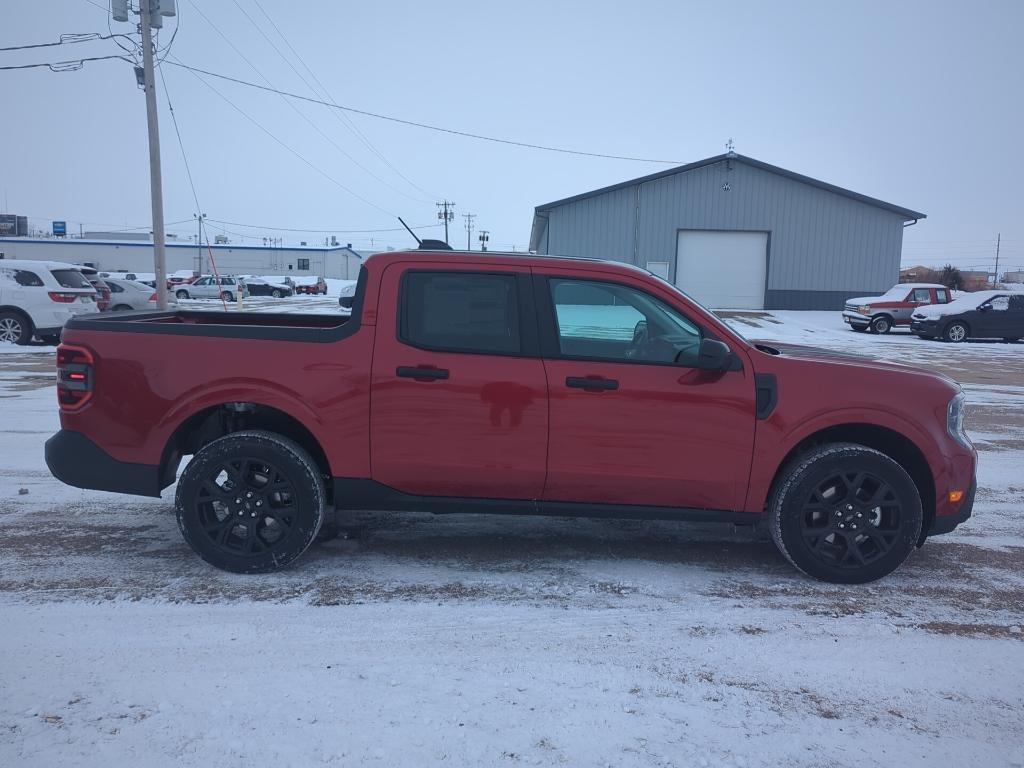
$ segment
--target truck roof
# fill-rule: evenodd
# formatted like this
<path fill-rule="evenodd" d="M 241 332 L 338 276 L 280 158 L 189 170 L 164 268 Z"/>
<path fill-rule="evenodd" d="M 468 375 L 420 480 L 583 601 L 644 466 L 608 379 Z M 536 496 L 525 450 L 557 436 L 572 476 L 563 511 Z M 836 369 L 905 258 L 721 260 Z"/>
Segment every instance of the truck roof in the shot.
<path fill-rule="evenodd" d="M 645 275 L 651 275 L 648 271 L 628 263 L 588 257 L 560 255 L 546 255 L 520 252 L 408 249 L 410 250 L 379 252 L 369 256 L 365 263 L 377 265 L 402 261 L 441 261 L 453 263 L 467 262 L 478 263 L 482 260 L 490 260 L 498 264 L 543 267 L 559 262 L 572 263 L 586 262 L 613 271 Z"/>

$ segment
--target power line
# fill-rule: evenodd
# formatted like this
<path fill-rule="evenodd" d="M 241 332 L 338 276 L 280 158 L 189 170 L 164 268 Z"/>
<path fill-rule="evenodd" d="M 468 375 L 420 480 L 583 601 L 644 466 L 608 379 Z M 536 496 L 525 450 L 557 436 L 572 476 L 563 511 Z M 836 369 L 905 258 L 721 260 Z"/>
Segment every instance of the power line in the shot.
<path fill-rule="evenodd" d="M 201 74 L 253 88 L 351 113 L 443 133 L 469 138 L 525 148 L 572 155 L 638 162 L 679 165 L 686 161 L 658 159 L 589 152 L 529 143 L 472 133 L 405 119 L 359 109 L 285 91 L 188 65 L 179 61 L 168 61 L 167 63 Z"/>
<path fill-rule="evenodd" d="M 162 67 L 158 66 L 158 69 L 164 89 L 170 115 L 182 156 L 187 177 L 193 196 L 197 211 L 201 212 L 202 208 L 199 202 L 192 174 L 176 117 L 167 86 L 165 78 L 163 74 Z"/>
<path fill-rule="evenodd" d="M 88 33 L 69 33 L 61 34 L 59 40 L 55 42 L 39 43 L 5 47 L 0 47 L 0 52 L 4 52 L 33 49 L 52 47 L 71 44 L 94 41 L 100 41 L 119 37 L 130 39 L 127 35 L 112 34 L 104 36 L 99 33 L 93 32 Z"/>
<path fill-rule="evenodd" d="M 254 118 L 236 105 L 196 72 L 191 72 L 195 77 L 224 101 L 277 143 L 316 172 L 355 198 L 367 205 L 393 218 L 398 218 L 395 214 L 363 197 L 321 169 L 287 144 L 266 128 Z M 174 64 L 173 60 L 166 63 Z"/>
<path fill-rule="evenodd" d="M 309 66 L 263 7 L 259 0 L 252 0 L 302 66 L 320 87 L 320 93 L 299 73 L 287 58 L 282 55 L 285 60 L 300 77 L 314 95 L 321 95 L 337 108 L 337 104 L 326 87 L 313 70 Z M 339 122 L 346 126 L 362 141 L 364 145 L 401 178 L 420 192 L 430 198 L 436 198 L 436 196 L 425 190 L 410 179 L 388 160 L 345 113 L 335 110 L 331 112 Z"/>
<path fill-rule="evenodd" d="M 85 63 L 90 62 L 114 59 L 119 59 L 133 64 L 131 60 L 124 56 L 118 55 L 106 55 L 108 56 L 88 57 L 66 61 L 37 63 L 33 64 L 0 66 L 0 71 L 19 70 L 45 67 L 56 73 L 75 71 L 82 69 Z"/>
<path fill-rule="evenodd" d="M 363 165 L 339 145 L 304 113 L 300 110 L 286 97 L 282 96 L 285 103 L 337 150 L 341 154 L 358 167 L 396 193 L 408 197 L 408 195 L 389 184 Z M 194 2 L 190 0 L 192 6 L 206 22 L 250 67 L 267 85 L 273 88 L 273 84 L 263 73 L 232 41 Z"/>
<path fill-rule="evenodd" d="M 391 228 L 359 229 L 321 228 L 303 228 L 270 226 L 259 224 L 251 224 L 208 218 L 207 221 L 233 226 L 276 231 L 317 234 L 355 234 L 378 233 L 405 231 L 403 227 Z M 439 223 L 414 225 L 412 229 L 425 229 L 443 226 Z"/>

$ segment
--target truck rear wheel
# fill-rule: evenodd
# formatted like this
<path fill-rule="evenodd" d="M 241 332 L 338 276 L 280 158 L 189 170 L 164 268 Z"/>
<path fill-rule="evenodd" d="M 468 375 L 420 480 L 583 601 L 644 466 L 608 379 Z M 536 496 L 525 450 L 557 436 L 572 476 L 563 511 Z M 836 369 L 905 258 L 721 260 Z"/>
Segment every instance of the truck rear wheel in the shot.
<path fill-rule="evenodd" d="M 319 532 L 325 516 L 325 493 L 323 479 L 315 462 L 300 445 L 277 434 L 263 431 L 244 431 L 227 435 L 212 442 L 198 452 L 181 475 L 176 492 L 177 521 L 186 541 L 199 556 L 214 567 L 237 573 L 266 573 L 285 567 L 304 553 Z"/>
<path fill-rule="evenodd" d="M 879 451 L 854 443 L 833 443 L 817 447 L 798 457 L 783 471 L 769 501 L 769 527 L 773 540 L 780 551 L 793 565 L 806 574 L 829 582 L 853 584 L 876 580 L 894 571 L 913 550 L 921 531 L 923 516 L 920 495 L 912 479 L 898 463 Z"/>

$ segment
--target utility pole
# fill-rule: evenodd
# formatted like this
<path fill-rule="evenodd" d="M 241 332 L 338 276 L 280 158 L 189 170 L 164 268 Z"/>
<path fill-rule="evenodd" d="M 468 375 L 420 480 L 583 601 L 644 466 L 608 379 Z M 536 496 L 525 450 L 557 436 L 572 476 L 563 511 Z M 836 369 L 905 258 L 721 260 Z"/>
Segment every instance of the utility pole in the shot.
<path fill-rule="evenodd" d="M 141 73 L 136 67 L 136 79 L 141 75 L 141 84 L 145 92 L 147 114 L 154 255 L 157 305 L 160 310 L 167 310 L 165 230 L 164 226 L 158 121 L 154 73 L 152 28 L 163 28 L 163 16 L 175 16 L 175 0 L 139 0 L 139 29 L 142 39 L 143 67 Z M 110 5 L 113 21 L 128 21 L 130 8 L 127 0 L 113 0 Z"/>
<path fill-rule="evenodd" d="M 476 214 L 467 213 L 462 215 L 465 220 L 465 226 L 467 234 L 467 251 L 471 251 L 471 236 L 473 229 L 473 221 L 476 217 Z"/>
<path fill-rule="evenodd" d="M 481 251 L 486 252 L 487 250 L 487 244 L 489 241 L 489 230 L 481 230 L 478 239 L 481 245 Z"/>
<path fill-rule="evenodd" d="M 445 242 L 449 243 L 449 231 L 448 226 L 450 221 L 454 220 L 454 211 L 455 203 L 450 201 L 444 200 L 445 201 L 436 203 L 439 209 L 437 214 L 438 220 L 444 221 L 445 231 Z"/>
<path fill-rule="evenodd" d="M 196 269 L 201 275 L 203 272 L 202 264 L 203 240 L 202 234 L 203 226 L 203 219 L 206 219 L 206 214 L 201 212 L 193 215 L 196 218 L 198 226 L 197 245 L 197 260 Z"/>
<path fill-rule="evenodd" d="M 997 241 L 995 261 L 995 273 L 993 277 L 993 284 L 997 283 L 998 279 L 999 261 L 1000 251 L 1001 233 L 997 233 Z"/>

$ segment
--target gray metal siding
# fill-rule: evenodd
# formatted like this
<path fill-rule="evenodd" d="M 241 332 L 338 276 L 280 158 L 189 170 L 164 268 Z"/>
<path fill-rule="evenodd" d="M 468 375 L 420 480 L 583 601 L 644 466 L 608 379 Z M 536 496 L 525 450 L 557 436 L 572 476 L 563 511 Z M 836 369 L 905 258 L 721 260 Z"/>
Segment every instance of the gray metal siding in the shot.
<path fill-rule="evenodd" d="M 674 281 L 678 231 L 682 229 L 768 231 L 771 237 L 765 306 L 799 303 L 808 292 L 823 292 L 822 296 L 803 302 L 810 308 L 842 306 L 837 296 L 885 290 L 897 281 L 903 233 L 903 216 L 891 211 L 733 160 L 729 171 L 724 162 L 622 188 L 550 209 L 546 252 L 629 261 L 644 266 L 647 261 L 669 261 Z M 730 191 L 721 188 L 728 181 Z"/>
<path fill-rule="evenodd" d="M 547 224 L 547 252 L 552 254 L 579 255 L 618 261 L 633 262 L 633 251 L 635 187 L 630 187 L 552 210 Z"/>

